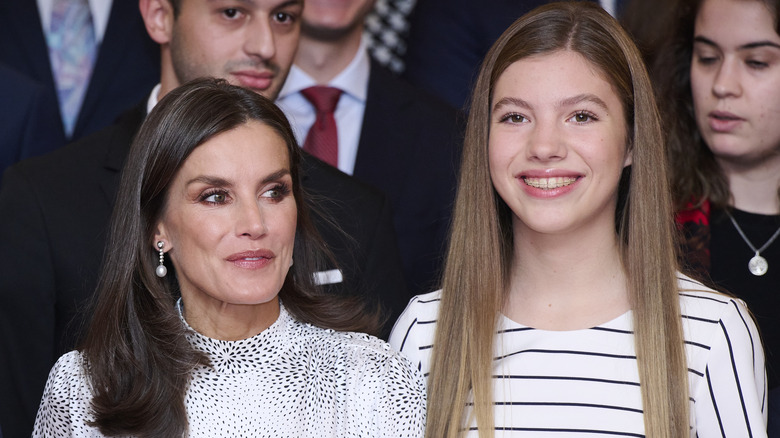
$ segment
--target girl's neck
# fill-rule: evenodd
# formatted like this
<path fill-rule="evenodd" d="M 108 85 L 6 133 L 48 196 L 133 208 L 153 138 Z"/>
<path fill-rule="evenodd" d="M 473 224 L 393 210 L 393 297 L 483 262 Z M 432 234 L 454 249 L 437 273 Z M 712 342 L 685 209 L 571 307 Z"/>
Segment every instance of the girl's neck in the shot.
<path fill-rule="evenodd" d="M 542 236 L 525 233 L 515 236 L 515 248 L 508 298 L 504 312 L 509 318 L 528 326 L 552 330 L 571 330 L 591 327 L 610 320 L 629 310 L 629 299 L 626 275 L 622 264 L 617 236 L 613 227 L 594 227 L 590 230 L 579 231 L 573 236 Z"/>

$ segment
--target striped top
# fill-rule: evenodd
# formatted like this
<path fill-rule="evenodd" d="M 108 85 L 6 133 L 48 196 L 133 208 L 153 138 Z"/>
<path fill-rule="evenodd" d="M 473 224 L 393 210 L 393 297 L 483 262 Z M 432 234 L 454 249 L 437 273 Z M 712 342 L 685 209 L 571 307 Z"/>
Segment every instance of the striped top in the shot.
<path fill-rule="evenodd" d="M 496 338 L 493 374 L 495 437 L 602 437 L 609 436 L 644 437 L 642 402 L 632 328 L 632 316 L 630 311 L 613 320 L 589 329 L 566 331 L 547 331 L 524 326 L 501 315 Z M 763 351 L 756 327 L 743 302 L 714 292 L 686 277 L 679 276 L 680 298 L 689 372 L 691 423 L 691 437 L 766 437 L 766 406 L 767 394 Z M 415 296 L 394 326 L 390 339 L 391 345 L 408 356 L 427 378 L 430 370 L 430 361 L 441 291 Z M 477 437 L 476 424 L 474 420 L 467 437 Z"/>

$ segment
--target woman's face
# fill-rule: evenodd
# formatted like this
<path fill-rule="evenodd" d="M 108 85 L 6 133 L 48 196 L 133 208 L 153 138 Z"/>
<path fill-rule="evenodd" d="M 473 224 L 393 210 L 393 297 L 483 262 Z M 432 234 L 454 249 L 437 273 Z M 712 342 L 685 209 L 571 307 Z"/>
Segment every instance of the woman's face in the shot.
<path fill-rule="evenodd" d="M 750 166 L 761 163 L 767 156 L 780 152 L 780 117 L 780 37 L 775 30 L 772 13 L 763 2 L 754 0 L 704 0 L 697 15 L 695 23 L 693 55 L 690 68 L 691 85 L 697 125 L 705 142 L 721 162 Z"/>
<path fill-rule="evenodd" d="M 608 224 L 613 229 L 619 179 L 624 166 L 630 164 L 630 155 L 627 151 L 627 130 L 621 101 L 611 85 L 591 63 L 575 52 L 560 51 L 554 53 L 522 59 L 510 65 L 501 75 L 496 83 L 491 108 L 489 159 L 491 178 L 497 192 L 514 213 L 516 231 L 518 225 L 537 233 L 567 233 L 595 223 Z"/>
<path fill-rule="evenodd" d="M 194 306 L 200 310 L 228 305 L 255 305 L 274 302 L 291 265 L 297 219 L 297 208 L 292 192 L 292 181 L 286 144 L 273 129 L 257 121 L 250 122 L 215 136 L 196 148 L 179 169 L 171 185 L 162 217 L 158 223 L 154 242 L 162 240 L 175 268 L 183 299 L 188 308 Z"/>

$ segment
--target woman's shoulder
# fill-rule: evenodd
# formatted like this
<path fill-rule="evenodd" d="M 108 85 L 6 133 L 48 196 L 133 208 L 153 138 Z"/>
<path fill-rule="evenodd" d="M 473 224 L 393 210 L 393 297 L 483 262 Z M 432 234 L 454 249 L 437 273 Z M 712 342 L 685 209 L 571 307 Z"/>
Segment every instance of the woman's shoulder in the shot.
<path fill-rule="evenodd" d="M 69 381 L 86 377 L 86 366 L 85 356 L 79 350 L 73 350 L 61 356 L 55 363 L 50 372 L 49 379 L 62 377 Z"/>
<path fill-rule="evenodd" d="M 308 354 L 326 361 L 339 361 L 346 360 L 356 362 L 371 362 L 382 363 L 388 361 L 401 361 L 406 360 L 394 351 L 387 342 L 368 334 L 356 332 L 345 332 L 322 328 L 306 323 L 295 321 L 294 325 L 300 347 L 295 350 L 304 351 Z"/>
<path fill-rule="evenodd" d="M 91 391 L 87 374 L 84 354 L 77 351 L 72 351 L 60 357 L 51 369 L 36 418 L 33 436 L 63 436 L 63 431 L 71 431 L 77 436 L 96 436 L 97 432 L 87 425 L 92 418 L 90 407 Z"/>

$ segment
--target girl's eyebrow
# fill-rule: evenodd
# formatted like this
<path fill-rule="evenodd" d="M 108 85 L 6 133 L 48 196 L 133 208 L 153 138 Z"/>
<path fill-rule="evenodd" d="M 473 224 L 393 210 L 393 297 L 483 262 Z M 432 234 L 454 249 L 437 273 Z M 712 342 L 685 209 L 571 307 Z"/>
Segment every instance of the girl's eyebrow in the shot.
<path fill-rule="evenodd" d="M 583 102 L 590 102 L 596 104 L 604 110 L 607 111 L 607 105 L 602 99 L 595 95 L 590 93 L 585 93 L 566 98 L 556 103 L 556 107 L 561 108 L 577 104 Z M 533 107 L 530 103 L 520 98 L 512 97 L 505 97 L 496 102 L 493 108 L 493 112 L 498 111 L 501 107 L 510 105 L 530 109 Z"/>

